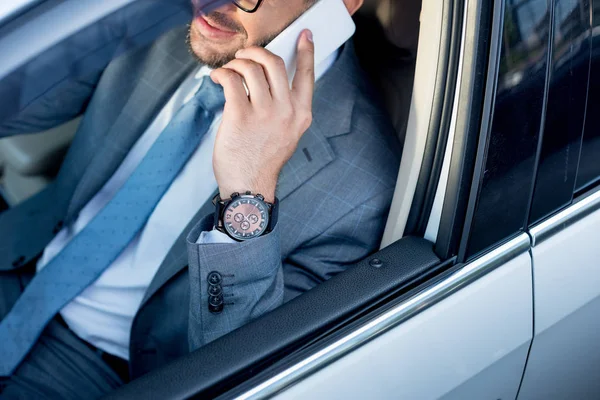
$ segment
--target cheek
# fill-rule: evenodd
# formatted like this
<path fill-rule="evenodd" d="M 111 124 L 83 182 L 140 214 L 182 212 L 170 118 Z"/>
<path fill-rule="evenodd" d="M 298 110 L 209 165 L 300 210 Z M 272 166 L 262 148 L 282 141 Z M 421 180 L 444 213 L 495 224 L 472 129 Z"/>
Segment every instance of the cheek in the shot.
<path fill-rule="evenodd" d="M 243 15 L 239 18 L 247 34 L 247 41 L 246 46 L 264 45 L 266 40 L 270 40 L 274 37 L 282 30 L 285 23 L 281 26 L 282 17 L 277 14 L 270 11 L 261 16 L 250 14 Z"/>
<path fill-rule="evenodd" d="M 254 21 L 250 21 L 244 24 L 244 28 L 246 32 L 247 36 L 247 46 L 252 46 L 261 43 L 263 36 L 264 38 L 265 32 L 264 25 L 258 24 Z"/>

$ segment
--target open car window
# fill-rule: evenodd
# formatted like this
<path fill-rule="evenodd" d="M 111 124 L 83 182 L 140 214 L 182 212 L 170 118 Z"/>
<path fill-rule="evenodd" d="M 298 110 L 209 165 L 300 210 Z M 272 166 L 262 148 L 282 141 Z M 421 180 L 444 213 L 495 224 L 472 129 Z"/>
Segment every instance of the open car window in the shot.
<path fill-rule="evenodd" d="M 4 199 L 3 209 L 17 207 L 53 184 L 57 173 L 107 67 L 128 54 L 147 48 L 158 38 L 188 23 L 191 16 L 190 1 L 152 0 L 95 2 L 78 0 L 29 3 L 6 14 L 0 29 L 0 50 L 7 55 L 0 66 L 0 135 L 13 137 L 0 139 L 1 192 Z M 303 302 L 290 302 L 283 311 L 294 318 L 283 324 L 284 340 L 274 342 L 269 335 L 258 335 L 242 331 L 225 336 L 202 350 L 228 369 L 225 376 L 222 370 L 209 367 L 210 360 L 199 354 L 180 358 L 178 362 L 196 365 L 200 356 L 207 367 L 201 371 L 205 376 L 204 381 L 190 375 L 190 382 L 202 384 L 201 389 L 181 386 L 188 396 L 198 390 L 215 395 L 223 393 L 253 375 L 247 367 L 254 364 L 257 372 L 282 359 L 285 354 L 298 354 L 347 327 L 360 316 L 366 316 L 377 307 L 424 283 L 453 264 L 453 257 L 438 257 L 432 243 L 420 237 L 406 237 L 402 221 L 389 236 L 384 251 L 358 262 L 338 278 L 302 296 Z M 412 189 L 400 187 L 398 206 L 405 211 L 392 210 L 390 221 L 407 219 L 413 201 L 408 194 L 416 188 L 425 144 L 421 139 L 430 131 L 438 131 L 423 120 L 409 125 L 416 58 L 420 2 L 407 2 L 410 14 L 401 7 L 387 9 L 387 16 L 406 19 L 407 26 L 412 27 L 412 37 L 394 32 L 394 25 L 376 17 L 388 7 L 395 7 L 394 2 L 382 2 L 356 19 L 365 18 L 355 39 L 361 63 L 384 99 L 386 116 L 392 119 L 400 142 L 407 142 L 404 170 L 410 171 L 403 178 L 411 183 Z M 446 82 L 438 79 L 433 86 L 426 75 L 421 75 L 420 82 L 427 87 L 426 97 L 419 100 L 419 110 L 431 108 L 433 93 L 446 90 Z M 262 330 L 273 323 L 280 324 L 280 314 L 269 314 L 249 325 L 249 329 Z M 248 348 L 249 352 L 227 351 L 230 363 L 225 365 L 222 347 L 230 344 L 236 348 L 251 339 L 257 341 Z M 370 59 L 374 40 L 386 43 L 390 52 L 379 58 Z M 50 104 L 62 111 L 51 119 L 40 113 L 39 104 Z M 451 60 L 459 53 L 457 43 L 446 50 L 444 69 L 449 65 L 456 69 Z M 452 112 L 453 96 L 445 96 L 436 112 Z M 175 364 L 155 373 L 178 375 L 184 364 Z M 438 160 L 444 149 L 432 139 L 428 147 Z M 447 30 L 455 41 L 460 39 L 460 29 L 447 25 Z M 437 57 L 438 49 L 434 49 L 437 37 L 429 41 L 431 57 Z M 436 23 L 454 13 L 445 9 L 446 15 L 438 11 Z M 423 221 L 430 207 L 420 207 Z M 151 358 L 153 349 L 139 349 Z M 222 385 L 223 378 L 239 377 Z M 449 114 L 443 126 L 448 129 Z M 135 390 L 135 384 L 122 390 Z M 165 391 L 173 389 L 171 380 Z M 325 309 L 314 306 L 326 303 Z M 173 391 L 167 397 L 178 397 Z M 448 135 L 440 135 L 440 142 Z M 333 302 L 331 293 L 337 293 Z M 93 157 L 92 153 L 80 157 Z"/>
<path fill-rule="evenodd" d="M 525 380 L 528 358 L 538 333 L 534 299 L 536 283 L 534 269 L 544 241 L 568 226 L 561 219 L 585 207 L 577 221 L 598 208 L 595 115 L 591 110 L 598 99 L 594 66 L 597 61 L 597 26 L 586 26 L 588 14 L 598 20 L 597 1 L 581 0 L 564 9 L 564 2 L 540 0 L 503 1 L 369 0 L 354 18 L 357 30 L 352 40 L 360 66 L 380 101 L 372 118 L 389 118 L 399 147 L 394 154 L 401 158 L 391 208 L 377 218 L 384 238 L 366 256 L 362 254 L 324 282 L 244 325 L 190 352 L 187 332 L 173 333 L 172 327 L 155 318 L 137 325 L 139 341 L 129 344 L 138 361 L 136 379 L 110 393 L 107 398 L 268 398 L 326 397 L 331 393 L 352 396 L 460 398 L 515 398 Z M 25 1 L 0 11 L 0 136 L 17 135 L 0 140 L 0 213 L 20 205 L 51 187 L 107 67 L 138 51 L 146 50 L 159 38 L 187 25 L 193 13 L 190 0 Z M 177 344 L 177 357 L 162 351 L 165 344 L 152 335 L 159 329 Z M 321 141 L 333 144 L 324 157 L 335 157 L 341 137 L 326 137 Z M 62 112 L 48 119 L 37 105 L 53 105 Z M 300 154 L 307 165 L 316 165 L 313 149 L 303 148 Z M 298 211 L 291 236 L 302 231 L 305 215 Z M 315 239 L 352 240 L 329 232 L 316 235 Z M 158 293 L 166 299 L 189 299 L 166 290 Z M 347 223 L 356 232 L 362 230 L 361 216 Z M 322 184 L 327 190 L 343 180 L 338 175 Z M 366 172 L 349 161 L 347 170 L 362 176 Z M 297 268 L 306 280 L 317 279 L 309 271 Z M 296 168 L 286 170 L 288 179 L 298 179 Z M 331 253 L 320 252 L 316 261 L 332 259 Z M 598 294 L 587 284 L 586 301 Z M 381 185 L 382 177 L 372 173 L 372 185 Z M 347 100 L 332 93 L 326 102 Z M 8 264 L 18 267 L 23 260 L 15 256 Z M 561 90 L 573 97 L 567 108 Z M 95 148 L 80 156 L 93 158 Z M 555 168 L 559 157 L 566 169 Z M 174 301 L 173 314 L 182 311 Z M 205 2 L 207 8 L 223 2 Z M 178 279 L 179 272 L 163 279 Z M 122 112 L 118 98 L 113 106 Z M 301 264 L 298 256 L 290 265 Z M 369 142 L 360 151 L 369 152 Z"/>

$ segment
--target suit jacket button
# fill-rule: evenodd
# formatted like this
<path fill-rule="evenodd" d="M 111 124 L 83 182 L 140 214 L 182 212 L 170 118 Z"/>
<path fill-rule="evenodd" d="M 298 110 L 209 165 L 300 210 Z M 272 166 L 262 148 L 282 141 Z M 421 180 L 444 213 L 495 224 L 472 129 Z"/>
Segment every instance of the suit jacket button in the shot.
<path fill-rule="evenodd" d="M 209 295 L 213 296 L 217 296 L 221 295 L 222 291 L 222 289 L 220 285 L 209 285 L 208 291 Z"/>
<path fill-rule="evenodd" d="M 217 285 L 221 283 L 222 281 L 222 279 L 221 274 L 215 271 L 211 272 L 210 272 L 207 279 L 208 279 L 209 284 L 213 285 Z"/>

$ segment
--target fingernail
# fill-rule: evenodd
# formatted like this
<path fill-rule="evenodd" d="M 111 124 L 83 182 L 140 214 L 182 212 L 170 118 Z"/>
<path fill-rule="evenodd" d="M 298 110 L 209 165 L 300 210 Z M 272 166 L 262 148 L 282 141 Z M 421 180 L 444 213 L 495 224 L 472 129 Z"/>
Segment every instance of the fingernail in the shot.
<path fill-rule="evenodd" d="M 307 39 L 311 42 L 313 42 L 313 35 L 311 31 L 307 29 L 305 34 Z"/>

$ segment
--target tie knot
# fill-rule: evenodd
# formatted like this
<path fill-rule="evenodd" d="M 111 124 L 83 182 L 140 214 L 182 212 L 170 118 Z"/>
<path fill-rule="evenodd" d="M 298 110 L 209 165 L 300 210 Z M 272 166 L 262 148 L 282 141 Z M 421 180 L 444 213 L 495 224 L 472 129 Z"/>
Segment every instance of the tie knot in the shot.
<path fill-rule="evenodd" d="M 221 86 L 214 83 L 209 76 L 205 76 L 202 81 L 201 85 L 195 95 L 195 99 L 203 106 L 203 108 L 211 112 L 214 112 L 223 108 L 225 101 L 223 90 Z"/>

